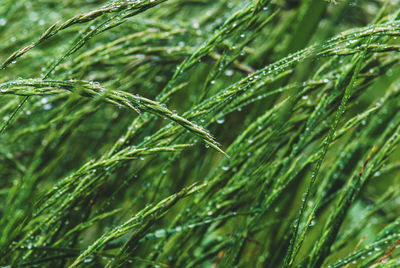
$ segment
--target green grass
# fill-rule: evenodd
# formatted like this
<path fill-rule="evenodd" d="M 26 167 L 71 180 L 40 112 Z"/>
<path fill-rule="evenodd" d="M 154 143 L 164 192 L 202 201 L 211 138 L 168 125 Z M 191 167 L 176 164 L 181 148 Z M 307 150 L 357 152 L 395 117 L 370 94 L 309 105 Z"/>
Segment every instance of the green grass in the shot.
<path fill-rule="evenodd" d="M 221 1 L 155 0 L 126 1 L 84 0 L 2 0 L 0 6 L 0 195 L 0 267 L 400 267 L 400 168 L 398 144 L 400 140 L 400 2 L 396 0 L 332 1 L 314 0 L 294 1 L 272 0 Z"/>

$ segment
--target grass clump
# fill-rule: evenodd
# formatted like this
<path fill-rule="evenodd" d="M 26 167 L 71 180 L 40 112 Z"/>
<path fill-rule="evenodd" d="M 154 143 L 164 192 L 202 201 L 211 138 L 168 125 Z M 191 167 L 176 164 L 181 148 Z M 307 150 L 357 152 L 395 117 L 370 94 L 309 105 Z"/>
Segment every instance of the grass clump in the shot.
<path fill-rule="evenodd" d="M 3 0 L 0 9 L 0 176 L 0 266 L 5 267 L 351 267 L 399 267 L 400 243 L 399 190 L 400 92 L 399 68 L 400 4 L 396 1 L 376 0 L 331 2 L 318 0 L 302 1 L 260 0 L 232 1 L 132 0 L 124 1 L 43 1 Z"/>

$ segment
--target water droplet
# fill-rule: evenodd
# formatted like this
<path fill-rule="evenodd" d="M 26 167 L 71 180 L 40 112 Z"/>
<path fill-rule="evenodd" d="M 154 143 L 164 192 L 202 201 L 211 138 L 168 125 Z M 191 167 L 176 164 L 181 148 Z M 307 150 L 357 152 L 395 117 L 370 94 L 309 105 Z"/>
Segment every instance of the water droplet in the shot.
<path fill-rule="evenodd" d="M 381 173 L 382 172 L 378 171 L 374 173 L 374 176 L 377 177 L 381 175 Z"/>
<path fill-rule="evenodd" d="M 159 238 L 165 236 L 166 235 L 166 231 L 162 229 L 158 230 L 155 232 L 155 237 Z"/>
<path fill-rule="evenodd" d="M 228 76 L 232 76 L 234 72 L 232 72 L 234 71 L 229 69 L 225 71 L 225 75 Z"/>
<path fill-rule="evenodd" d="M 47 103 L 43 105 L 43 109 L 46 110 L 50 110 L 52 107 L 53 106 L 49 103 Z"/>
<path fill-rule="evenodd" d="M 216 120 L 217 124 L 222 124 L 226 121 L 225 120 L 224 118 L 219 118 L 217 119 Z"/>
<path fill-rule="evenodd" d="M 89 263 L 93 261 L 93 258 L 88 258 L 84 259 L 85 264 L 86 263 Z"/>

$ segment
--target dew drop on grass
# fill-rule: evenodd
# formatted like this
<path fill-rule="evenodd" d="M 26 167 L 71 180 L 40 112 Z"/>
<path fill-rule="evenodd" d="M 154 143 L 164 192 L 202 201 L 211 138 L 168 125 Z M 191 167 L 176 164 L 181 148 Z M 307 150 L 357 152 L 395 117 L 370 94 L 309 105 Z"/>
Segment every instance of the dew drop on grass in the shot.
<path fill-rule="evenodd" d="M 234 71 L 229 69 L 225 71 L 225 75 L 229 77 L 233 75 L 234 72 L 232 72 Z"/>
<path fill-rule="evenodd" d="M 89 263 L 93 261 L 93 258 L 89 257 L 91 258 L 88 258 L 84 259 L 85 264 L 86 263 Z"/>
<path fill-rule="evenodd" d="M 166 231 L 162 229 L 160 229 L 155 232 L 155 237 L 159 238 L 165 236 L 166 235 Z"/>
<path fill-rule="evenodd" d="M 7 20 L 3 18 L 0 18 L 0 26 L 4 26 L 7 22 Z"/>
<path fill-rule="evenodd" d="M 90 83 L 93 84 L 94 87 L 100 87 L 100 83 L 96 81 L 94 81 Z"/>
<path fill-rule="evenodd" d="M 226 121 L 225 120 L 224 118 L 219 118 L 217 119 L 216 120 L 217 124 L 222 124 Z"/>
<path fill-rule="evenodd" d="M 226 171 L 229 170 L 229 166 L 222 166 L 222 170 Z"/>
<path fill-rule="evenodd" d="M 43 109 L 46 110 L 50 110 L 52 107 L 53 106 L 49 103 L 47 103 L 43 105 Z"/>

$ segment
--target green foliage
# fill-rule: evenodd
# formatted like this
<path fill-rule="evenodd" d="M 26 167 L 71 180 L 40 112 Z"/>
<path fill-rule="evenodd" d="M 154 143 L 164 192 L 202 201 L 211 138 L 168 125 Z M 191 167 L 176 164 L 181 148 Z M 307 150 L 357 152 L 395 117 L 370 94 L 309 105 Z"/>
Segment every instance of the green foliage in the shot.
<path fill-rule="evenodd" d="M 65 0 L 2 0 L 0 11 L 0 254 L 0 267 L 398 267 L 400 262 L 399 160 L 400 124 L 400 42 L 400 2 L 396 0 L 336 1 L 310 0 L 299 1 L 265 0 L 228 1 L 188 0 Z"/>

